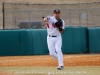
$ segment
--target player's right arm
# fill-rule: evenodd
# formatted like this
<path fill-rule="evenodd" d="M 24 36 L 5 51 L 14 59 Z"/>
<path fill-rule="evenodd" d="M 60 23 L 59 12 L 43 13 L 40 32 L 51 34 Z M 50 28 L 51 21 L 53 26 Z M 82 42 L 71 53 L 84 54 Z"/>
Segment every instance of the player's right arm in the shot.
<path fill-rule="evenodd" d="M 49 28 L 50 28 L 49 22 L 50 24 L 52 22 L 51 17 L 42 17 L 45 23 L 46 23 L 46 27 Z"/>
<path fill-rule="evenodd" d="M 50 16 L 46 17 L 42 17 L 44 21 L 45 22 L 49 22 L 50 23 L 52 21 Z"/>
<path fill-rule="evenodd" d="M 48 22 L 48 18 L 44 18 L 46 17 L 43 18 L 44 22 Z"/>

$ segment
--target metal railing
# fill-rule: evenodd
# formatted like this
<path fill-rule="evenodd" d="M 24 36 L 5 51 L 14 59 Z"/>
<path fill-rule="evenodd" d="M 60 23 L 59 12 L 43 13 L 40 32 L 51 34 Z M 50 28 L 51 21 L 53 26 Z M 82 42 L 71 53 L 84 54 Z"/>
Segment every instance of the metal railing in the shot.
<path fill-rule="evenodd" d="M 0 10 L 0 29 L 3 29 L 3 21 L 2 10 Z"/>

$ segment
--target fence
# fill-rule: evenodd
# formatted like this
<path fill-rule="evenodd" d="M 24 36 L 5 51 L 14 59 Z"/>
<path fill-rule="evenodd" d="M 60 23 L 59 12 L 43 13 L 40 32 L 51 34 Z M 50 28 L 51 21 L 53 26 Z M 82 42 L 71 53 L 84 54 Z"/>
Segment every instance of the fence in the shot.
<path fill-rule="evenodd" d="M 2 21 L 3 21 L 2 18 L 2 10 L 0 10 L 0 29 L 4 28 L 1 26 L 3 26 Z"/>
<path fill-rule="evenodd" d="M 31 25 L 32 22 L 39 25 L 41 26 L 37 28 L 45 28 L 44 21 L 43 23 L 42 17 L 44 16 L 51 15 L 53 14 L 53 10 L 58 8 L 59 9 L 61 10 L 61 17 L 65 22 L 66 26 L 83 26 L 87 27 L 96 26 L 100 26 L 99 23 L 100 25 L 100 2 L 89 3 L 73 4 L 35 4 L 19 3 L 10 3 L 4 2 L 3 11 L 4 9 L 4 21 L 3 26 L 4 24 L 4 29 L 17 29 L 21 28 L 20 24 L 21 26 L 22 22 L 25 27 L 25 23 L 27 27 L 25 28 L 31 28 L 32 26 L 31 27 L 32 23 Z M 37 27 L 34 25 L 33 23 L 33 27 Z"/>

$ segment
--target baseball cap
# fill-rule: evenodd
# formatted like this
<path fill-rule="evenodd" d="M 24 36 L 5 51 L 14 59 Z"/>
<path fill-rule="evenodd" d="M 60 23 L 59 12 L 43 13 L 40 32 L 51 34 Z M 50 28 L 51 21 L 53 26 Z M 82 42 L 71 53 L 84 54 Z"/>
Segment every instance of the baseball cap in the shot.
<path fill-rule="evenodd" d="M 60 10 L 59 9 L 55 9 L 54 12 L 55 13 L 60 13 Z"/>

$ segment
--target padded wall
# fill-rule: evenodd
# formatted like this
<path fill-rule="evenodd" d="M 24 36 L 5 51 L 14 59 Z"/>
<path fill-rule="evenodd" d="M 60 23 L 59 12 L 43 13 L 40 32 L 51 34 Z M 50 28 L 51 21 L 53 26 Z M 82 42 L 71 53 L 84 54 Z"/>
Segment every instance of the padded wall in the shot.
<path fill-rule="evenodd" d="M 19 30 L 0 30 L 0 56 L 5 55 L 42 55 L 49 54 L 49 51 L 47 45 L 47 30 L 45 29 L 23 29 Z M 79 53 L 84 52 L 82 53 L 86 52 L 86 28 L 84 27 L 66 27 L 65 30 L 64 34 L 62 34 L 62 51 L 64 54 L 69 53 Z M 89 29 L 89 45 L 90 51 L 99 51 L 100 49 L 99 45 L 100 45 L 99 39 L 100 37 L 100 31 L 99 29 L 93 30 Z M 95 42 L 95 46 L 94 44 Z"/>
<path fill-rule="evenodd" d="M 26 29 L 28 30 L 23 29 L 22 30 L 21 29 L 19 33 L 20 35 L 19 34 L 20 39 L 20 43 L 19 41 L 20 45 L 20 55 L 27 55 L 34 54 L 33 43 L 32 33 L 31 30 Z"/>
<path fill-rule="evenodd" d="M 47 41 L 46 40 L 47 34 L 46 30 L 42 29 L 35 29 L 33 30 L 32 31 L 33 42 L 34 54 L 38 55 L 41 54 L 48 54 Z"/>
<path fill-rule="evenodd" d="M 78 28 L 72 28 L 72 43 L 73 41 L 72 46 L 72 53 L 81 53 L 81 30 L 78 26 Z"/>
<path fill-rule="evenodd" d="M 8 55 L 19 55 L 19 30 L 6 30 L 5 33 L 5 38 L 6 48 L 5 46 L 6 49 L 5 54 Z"/>
<path fill-rule="evenodd" d="M 68 53 L 72 53 L 72 27 L 66 27 L 65 30 L 64 34 L 62 34 L 62 51 L 64 54 Z"/>
<path fill-rule="evenodd" d="M 81 52 L 84 53 L 86 52 L 86 45 L 88 41 L 87 42 L 86 33 L 86 27 L 80 27 L 81 33 L 80 31 L 81 37 Z"/>
<path fill-rule="evenodd" d="M 6 47 L 5 38 L 5 31 L 4 30 L 0 30 L 0 56 L 5 55 L 6 48 L 5 45 Z"/>
<path fill-rule="evenodd" d="M 62 46 L 62 50 L 64 54 L 69 53 L 77 53 L 86 52 L 86 28 L 84 27 L 66 27 L 65 30 L 64 34 L 62 34 L 62 41 L 63 39 L 62 43 L 63 42 Z"/>
<path fill-rule="evenodd" d="M 47 45 L 47 30 L 45 29 L 40 29 L 40 41 L 42 54 L 49 54 L 48 48 Z"/>
<path fill-rule="evenodd" d="M 89 52 L 100 52 L 100 28 L 88 28 L 88 32 L 89 38 L 88 36 L 89 42 Z"/>

